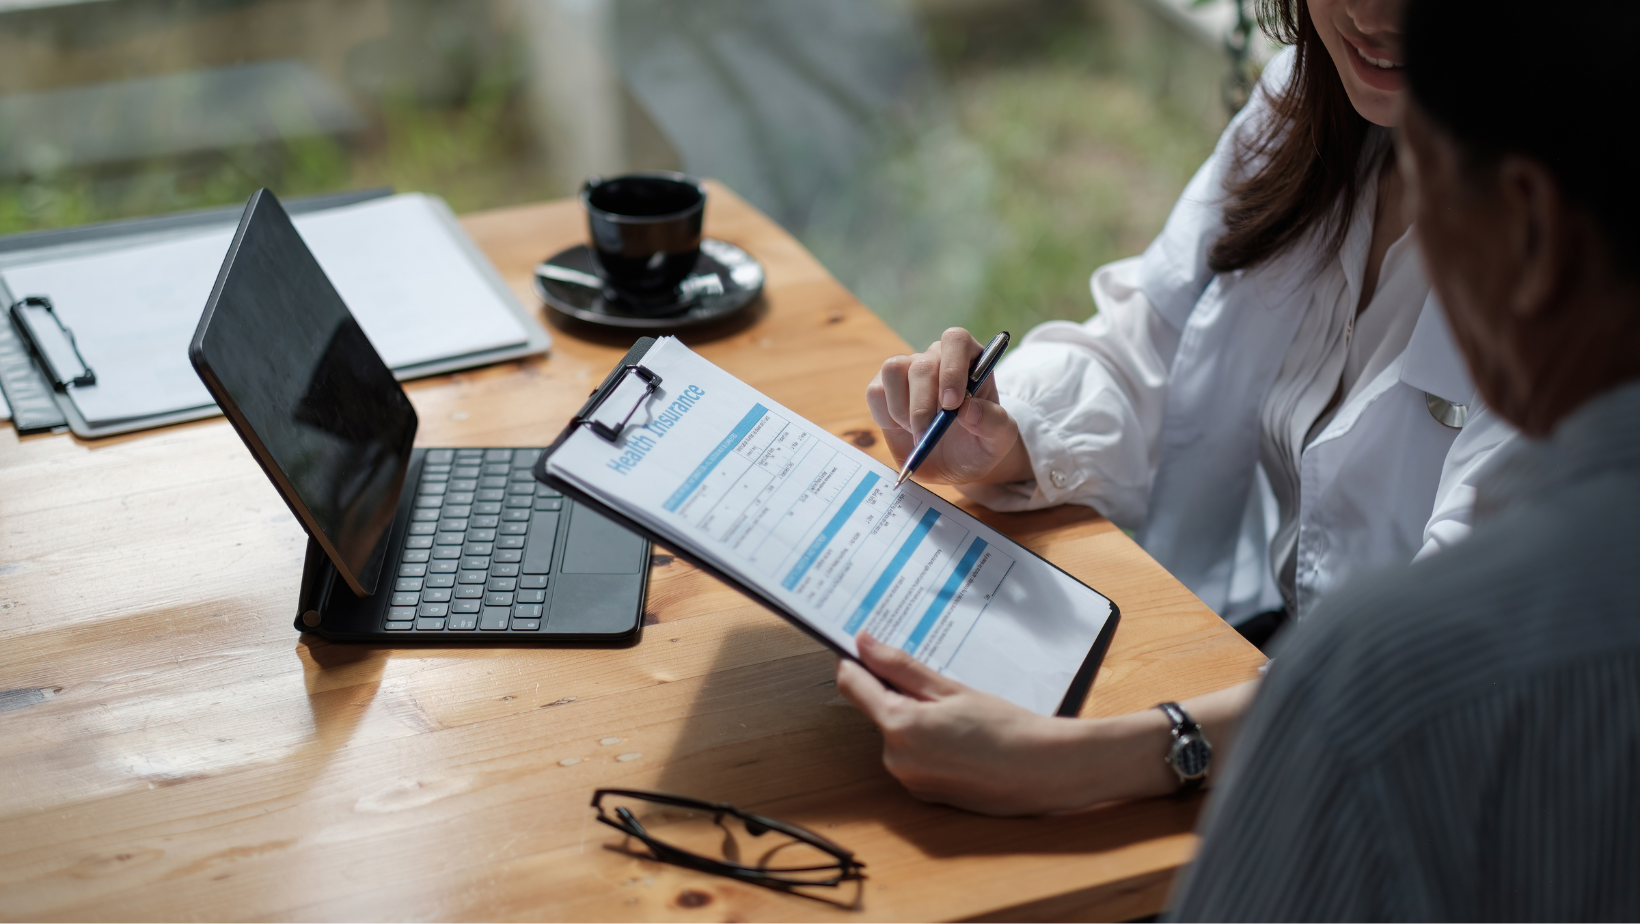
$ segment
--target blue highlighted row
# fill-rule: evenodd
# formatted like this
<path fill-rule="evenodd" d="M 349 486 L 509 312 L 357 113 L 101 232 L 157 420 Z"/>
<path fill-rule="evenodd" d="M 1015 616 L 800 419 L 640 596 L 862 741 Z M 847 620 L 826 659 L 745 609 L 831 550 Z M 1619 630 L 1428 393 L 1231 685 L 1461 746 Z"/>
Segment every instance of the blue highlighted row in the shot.
<path fill-rule="evenodd" d="M 846 632 L 851 636 L 857 633 L 869 614 L 873 610 L 894 580 L 902 570 L 916 548 L 930 531 L 941 515 L 931 506 L 923 515 L 860 604 L 855 613 L 845 625 Z"/>
<path fill-rule="evenodd" d="M 783 588 L 793 590 L 825 548 L 834 538 L 848 519 L 868 495 L 880 478 L 877 473 L 869 473 L 853 491 L 842 506 L 827 523 L 783 581 Z"/>
<path fill-rule="evenodd" d="M 903 646 L 904 651 L 914 654 L 934 625 L 988 545 L 983 539 L 976 537 L 971 544 Z"/>
<path fill-rule="evenodd" d="M 703 481 L 710 473 L 751 431 L 767 412 L 767 408 L 759 403 L 754 406 L 725 438 L 709 453 L 705 459 L 667 500 L 662 507 L 669 512 L 674 512 Z"/>

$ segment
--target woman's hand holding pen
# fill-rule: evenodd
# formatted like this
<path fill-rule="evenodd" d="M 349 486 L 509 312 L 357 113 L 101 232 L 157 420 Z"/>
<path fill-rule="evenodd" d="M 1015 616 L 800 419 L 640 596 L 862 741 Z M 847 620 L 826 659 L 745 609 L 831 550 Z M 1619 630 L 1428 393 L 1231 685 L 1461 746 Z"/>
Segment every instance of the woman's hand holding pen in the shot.
<path fill-rule="evenodd" d="M 961 408 L 955 423 L 916 472 L 920 481 L 953 483 L 1022 481 L 1033 475 L 1016 423 L 1000 405 L 994 377 L 987 380 L 973 396 L 965 399 L 966 383 L 971 363 L 984 346 L 963 328 L 951 328 L 925 351 L 909 356 L 898 356 L 887 359 L 866 390 L 868 405 L 897 464 L 903 462 L 940 409 Z"/>

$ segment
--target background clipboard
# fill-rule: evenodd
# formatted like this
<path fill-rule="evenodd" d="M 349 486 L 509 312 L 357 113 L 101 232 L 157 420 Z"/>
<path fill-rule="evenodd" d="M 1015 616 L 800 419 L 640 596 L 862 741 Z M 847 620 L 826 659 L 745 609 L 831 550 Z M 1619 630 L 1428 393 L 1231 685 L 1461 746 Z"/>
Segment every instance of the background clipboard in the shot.
<path fill-rule="evenodd" d="M 650 336 L 638 340 L 592 394 L 570 423 L 541 455 L 534 467 L 535 478 L 654 543 L 665 547 L 675 554 L 757 601 L 841 657 L 857 660 L 852 655 L 812 628 L 780 603 L 758 589 L 725 572 L 690 549 L 678 545 L 676 540 L 658 534 L 575 485 L 550 475 L 547 470 L 547 460 L 574 432 L 585 424 L 624 379 L 642 368 L 642 358 L 657 341 Z M 1054 715 L 1073 718 L 1078 715 L 1120 620 L 1119 605 L 1112 599 L 1110 615 L 1084 658 Z M 1027 548 L 1019 546 L 1021 550 L 1034 556 L 1073 580 L 1078 580 Z"/>
<path fill-rule="evenodd" d="M 0 325 L 0 389 L 13 407 L 13 422 L 20 435 L 68 428 L 81 437 L 93 438 L 209 417 L 222 413 L 213 403 L 99 423 L 89 420 L 68 394 L 52 386 L 10 316 Z M 242 206 L 227 207 L 0 237 L 0 272 L 30 261 L 88 256 L 181 238 L 217 228 L 232 230 L 244 210 Z M 516 319 L 524 332 L 524 342 L 400 365 L 393 370 L 400 381 L 541 353 L 550 347 L 550 336 L 527 308 L 519 304 L 504 281 L 441 201 L 435 199 L 439 221 L 449 232 L 450 242 L 477 272 L 483 283 Z M 285 205 L 291 215 L 313 214 L 391 197 L 392 189 L 380 188 L 296 199 Z M 51 292 L 12 292 L 0 278 L 0 298 L 8 308 L 19 297 Z"/>

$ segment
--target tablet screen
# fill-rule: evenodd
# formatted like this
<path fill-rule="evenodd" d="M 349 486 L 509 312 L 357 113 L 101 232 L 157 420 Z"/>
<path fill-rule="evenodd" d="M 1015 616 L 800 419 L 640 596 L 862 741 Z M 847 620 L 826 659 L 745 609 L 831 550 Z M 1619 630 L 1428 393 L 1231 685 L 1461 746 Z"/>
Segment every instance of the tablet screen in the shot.
<path fill-rule="evenodd" d="M 409 401 L 272 194 L 263 190 L 251 198 L 189 352 L 198 372 L 309 533 L 318 540 L 356 594 L 373 593 L 410 455 L 418 420 Z"/>

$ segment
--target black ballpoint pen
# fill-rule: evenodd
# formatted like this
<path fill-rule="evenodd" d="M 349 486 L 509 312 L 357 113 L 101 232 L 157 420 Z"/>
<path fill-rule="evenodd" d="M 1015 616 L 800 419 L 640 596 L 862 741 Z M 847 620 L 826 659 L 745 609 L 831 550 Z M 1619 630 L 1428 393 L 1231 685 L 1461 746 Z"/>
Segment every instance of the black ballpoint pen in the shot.
<path fill-rule="evenodd" d="M 907 458 L 894 487 L 899 488 L 925 460 L 956 416 L 960 405 L 958 409 L 941 409 L 930 426 Z M 1006 330 L 993 337 L 971 364 L 965 394 L 971 396 L 980 388 L 991 373 L 996 363 L 1009 345 L 1010 335 Z"/>

